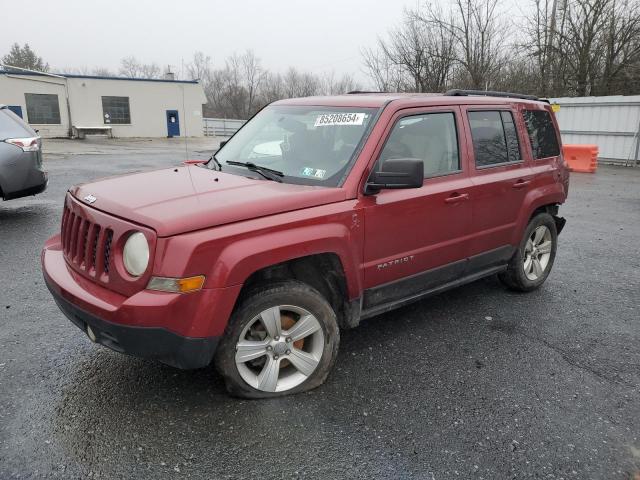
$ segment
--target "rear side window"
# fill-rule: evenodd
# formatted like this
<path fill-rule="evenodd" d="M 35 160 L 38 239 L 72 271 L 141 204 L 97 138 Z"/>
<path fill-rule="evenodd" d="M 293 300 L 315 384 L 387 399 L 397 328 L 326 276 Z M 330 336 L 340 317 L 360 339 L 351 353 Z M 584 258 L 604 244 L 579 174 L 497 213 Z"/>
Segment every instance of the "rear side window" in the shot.
<path fill-rule="evenodd" d="M 524 110 L 523 114 L 531 145 L 534 159 L 539 159 L 558 156 L 560 152 L 556 131 L 549 112 L 544 110 Z"/>
<path fill-rule="evenodd" d="M 36 135 L 34 131 L 27 125 L 16 115 L 7 108 L 2 108 L 0 111 L 0 141 L 9 138 L 32 137 Z"/>
<path fill-rule="evenodd" d="M 476 167 L 484 167 L 521 161 L 520 145 L 512 113 L 507 111 L 470 111 L 468 115 L 474 148 Z"/>

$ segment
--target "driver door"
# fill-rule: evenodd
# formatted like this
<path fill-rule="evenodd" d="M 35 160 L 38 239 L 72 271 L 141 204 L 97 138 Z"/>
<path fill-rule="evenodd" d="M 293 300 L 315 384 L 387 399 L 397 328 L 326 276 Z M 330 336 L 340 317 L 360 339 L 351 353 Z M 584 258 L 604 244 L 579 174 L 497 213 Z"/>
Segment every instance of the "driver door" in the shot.
<path fill-rule="evenodd" d="M 380 162 L 390 158 L 421 158 L 424 163 L 425 178 L 422 188 L 385 190 L 363 198 L 365 217 L 364 274 L 365 291 L 362 305 L 365 310 L 376 310 L 458 279 L 464 274 L 469 247 L 468 243 L 471 221 L 471 183 L 468 169 L 466 144 L 460 142 L 465 138 L 461 113 L 459 107 L 435 107 L 399 111 L 390 123 L 384 144 L 378 147 L 376 162 Z"/>

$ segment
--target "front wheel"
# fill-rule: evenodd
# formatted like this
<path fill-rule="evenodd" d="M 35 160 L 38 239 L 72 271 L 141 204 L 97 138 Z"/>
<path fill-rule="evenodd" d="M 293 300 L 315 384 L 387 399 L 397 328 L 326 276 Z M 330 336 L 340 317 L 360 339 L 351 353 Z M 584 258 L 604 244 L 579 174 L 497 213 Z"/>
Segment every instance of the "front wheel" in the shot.
<path fill-rule="evenodd" d="M 557 231 L 556 224 L 552 216 L 547 213 L 540 213 L 531 220 L 526 228 L 524 236 L 517 250 L 509 263 L 507 270 L 499 275 L 500 280 L 508 287 L 514 290 L 525 292 L 534 290 L 541 286 L 548 276 L 554 263 L 557 247 Z"/>
<path fill-rule="evenodd" d="M 216 366 L 225 379 L 228 391 L 234 395 L 246 398 L 267 398 L 306 391 L 318 386 L 324 382 L 336 359 L 339 341 L 339 332 L 335 313 L 329 304 L 319 292 L 305 284 L 297 281 L 286 281 L 271 285 L 265 285 L 252 290 L 241 303 L 234 313 L 216 354 Z"/>

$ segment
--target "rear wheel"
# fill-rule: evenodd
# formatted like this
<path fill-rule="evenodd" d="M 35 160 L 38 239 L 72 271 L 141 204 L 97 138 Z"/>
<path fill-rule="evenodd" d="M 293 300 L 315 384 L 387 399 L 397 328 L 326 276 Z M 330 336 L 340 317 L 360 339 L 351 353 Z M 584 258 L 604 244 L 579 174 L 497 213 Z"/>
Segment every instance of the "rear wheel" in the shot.
<path fill-rule="evenodd" d="M 548 276 L 554 263 L 557 247 L 557 231 L 556 224 L 552 216 L 547 213 L 540 213 L 531 220 L 526 228 L 524 236 L 517 250 L 511 260 L 506 271 L 499 274 L 500 280 L 508 287 L 514 290 L 526 292 L 539 288 Z"/>
<path fill-rule="evenodd" d="M 216 355 L 216 366 L 225 379 L 228 391 L 234 395 L 247 398 L 265 398 L 307 391 L 323 383 L 335 361 L 339 342 L 339 332 L 334 311 L 321 294 L 307 285 L 297 281 L 288 281 L 275 284 L 262 286 L 250 292 L 235 311 Z"/>

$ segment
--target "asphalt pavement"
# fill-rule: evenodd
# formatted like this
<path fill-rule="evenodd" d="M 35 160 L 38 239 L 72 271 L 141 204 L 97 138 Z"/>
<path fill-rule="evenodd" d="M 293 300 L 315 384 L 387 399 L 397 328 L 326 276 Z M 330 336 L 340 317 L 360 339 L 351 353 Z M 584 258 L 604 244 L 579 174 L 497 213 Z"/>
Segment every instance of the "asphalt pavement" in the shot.
<path fill-rule="evenodd" d="M 61 151 L 44 159 L 51 176 L 49 189 L 40 196 L 0 203 L 0 478 L 122 479 L 196 478 L 451 479 L 631 479 L 640 469 L 640 169 L 601 167 L 596 174 L 572 174 L 570 197 L 560 213 L 567 218 L 553 271 L 543 288 L 527 295 L 507 291 L 492 277 L 366 321 L 356 330 L 343 332 L 336 368 L 324 386 L 305 394 L 268 401 L 243 401 L 226 396 L 222 380 L 212 368 L 185 372 L 153 362 L 124 356 L 93 344 L 59 312 L 42 281 L 39 256 L 44 241 L 58 231 L 64 194 L 70 185 L 105 176 L 178 164 L 185 152 L 170 146 L 148 152 L 142 149 L 68 155 Z M 189 158 L 205 158 L 205 150 L 191 154 Z"/>

